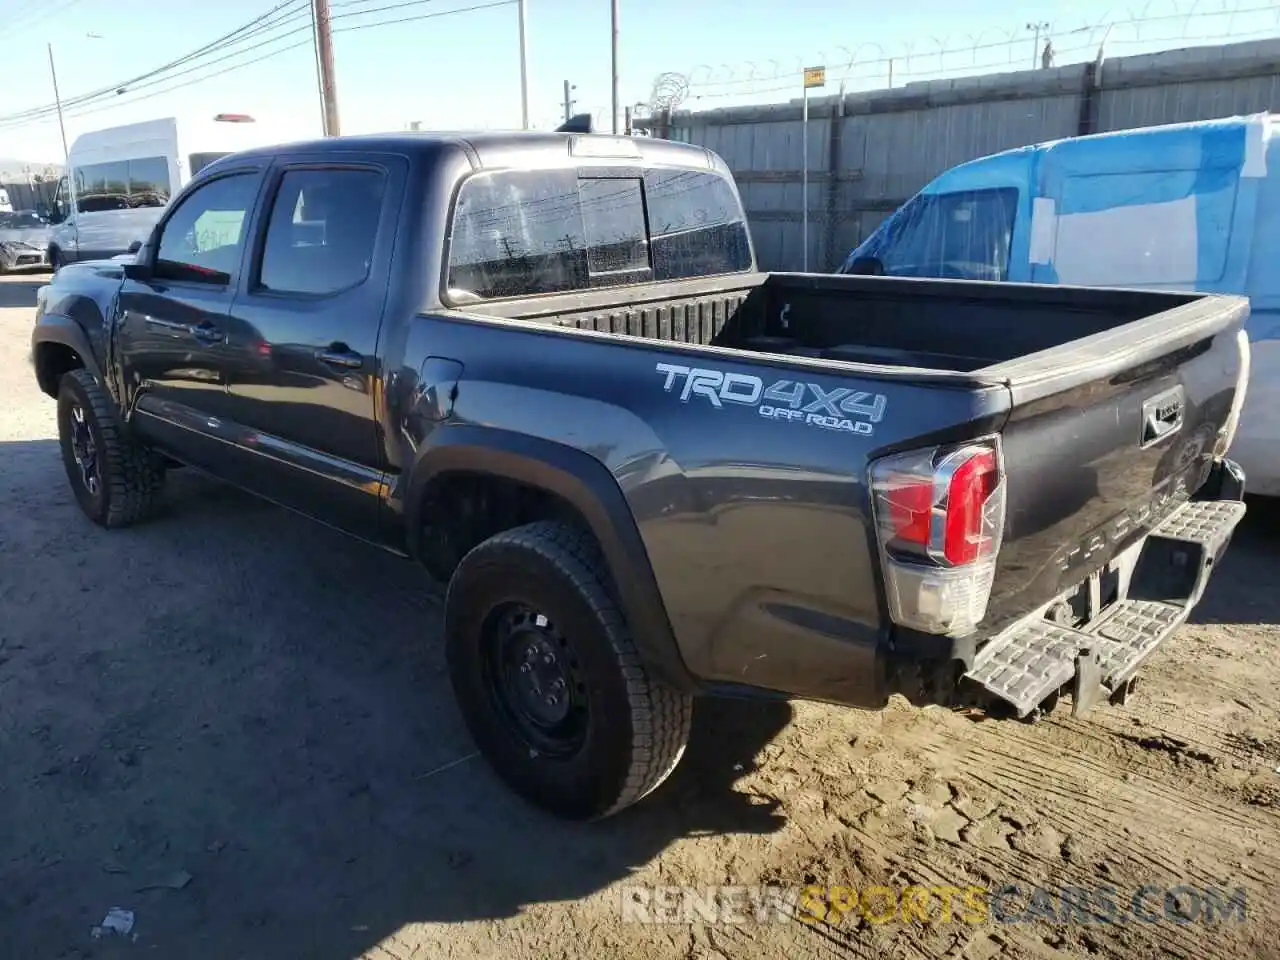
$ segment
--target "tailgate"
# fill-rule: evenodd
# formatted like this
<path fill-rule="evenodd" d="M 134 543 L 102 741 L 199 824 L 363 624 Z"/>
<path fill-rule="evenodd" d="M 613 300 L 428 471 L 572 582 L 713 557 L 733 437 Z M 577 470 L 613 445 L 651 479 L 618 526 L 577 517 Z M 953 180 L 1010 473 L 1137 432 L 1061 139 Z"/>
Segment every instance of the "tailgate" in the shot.
<path fill-rule="evenodd" d="M 1189 499 L 1202 484 L 1229 442 L 1247 381 L 1248 343 L 1242 330 L 1249 304 L 1241 297 L 1203 296 L 1177 307 L 1104 332 L 982 371 L 1007 377 L 1013 406 L 1002 436 L 1007 488 L 1006 525 L 983 632 L 989 635 L 1087 581 L 1094 572 L 1106 574 L 1112 561 Z"/>

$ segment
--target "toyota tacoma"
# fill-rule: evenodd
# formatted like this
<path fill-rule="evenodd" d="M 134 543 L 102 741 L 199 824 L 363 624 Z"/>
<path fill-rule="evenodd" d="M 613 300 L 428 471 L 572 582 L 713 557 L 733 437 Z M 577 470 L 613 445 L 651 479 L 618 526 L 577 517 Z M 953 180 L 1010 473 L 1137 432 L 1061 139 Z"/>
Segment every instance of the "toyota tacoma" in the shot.
<path fill-rule="evenodd" d="M 561 816 L 586 820 L 614 813 L 654 790 L 680 760 L 697 695 L 789 696 L 880 709 L 891 695 L 1028 719 L 1068 696 L 1076 713 L 1125 696 L 1140 665 L 1187 619 L 1244 511 L 1242 472 L 1226 457 L 1247 387 L 1246 299 L 1186 293 L 759 272 L 737 190 L 724 161 L 704 148 L 652 139 L 556 133 L 344 137 L 231 154 L 202 170 L 175 198 L 133 261 L 88 263 L 60 271 L 40 293 L 31 350 L 38 386 L 55 401 L 62 456 L 73 496 L 90 519 L 109 529 L 140 522 L 157 507 L 167 470 L 184 464 L 419 562 L 445 589 L 445 645 L 453 689 L 481 753 L 522 796 Z"/>

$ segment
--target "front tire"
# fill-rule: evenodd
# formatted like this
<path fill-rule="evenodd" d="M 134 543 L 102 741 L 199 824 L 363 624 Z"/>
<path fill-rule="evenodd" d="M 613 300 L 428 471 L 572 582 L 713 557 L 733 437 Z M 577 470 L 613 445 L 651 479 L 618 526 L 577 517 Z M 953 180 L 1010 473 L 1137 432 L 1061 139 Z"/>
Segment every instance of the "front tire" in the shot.
<path fill-rule="evenodd" d="M 550 813 L 570 820 L 593 820 L 611 815 L 643 798 L 665 780 L 678 763 L 689 737 L 693 698 L 664 684 L 642 661 L 603 576 L 604 563 L 591 535 L 558 522 L 542 521 L 499 533 L 468 553 L 450 580 L 445 609 L 446 650 L 452 684 L 466 723 L 481 752 L 502 779 L 521 796 Z"/>
<path fill-rule="evenodd" d="M 128 433 L 120 422 L 113 402 L 93 375 L 83 368 L 67 372 L 60 381 L 57 412 L 61 453 L 68 479 L 80 508 L 94 522 L 106 528 L 124 527 L 139 522 L 152 514 L 159 501 L 164 477 L 162 460 Z"/>

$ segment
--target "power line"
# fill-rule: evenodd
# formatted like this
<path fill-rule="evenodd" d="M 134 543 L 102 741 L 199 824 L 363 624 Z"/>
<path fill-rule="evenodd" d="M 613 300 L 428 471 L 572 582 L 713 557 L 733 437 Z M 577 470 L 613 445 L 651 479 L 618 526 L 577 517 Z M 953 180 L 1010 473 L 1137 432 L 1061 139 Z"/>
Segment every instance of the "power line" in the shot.
<path fill-rule="evenodd" d="M 37 1 L 31 4 L 26 15 L 20 13 L 6 24 L 3 34 L 6 38 L 19 35 L 61 13 L 82 0 L 65 0 L 59 6 L 56 1 L 51 5 L 45 6 Z"/>
<path fill-rule="evenodd" d="M 311 44 L 313 40 L 309 37 L 248 60 L 234 64 L 146 94 L 120 99 L 114 97 L 103 103 L 78 98 L 74 106 L 84 108 L 63 114 L 69 119 L 81 117 L 120 108 L 159 96 L 254 65 Z M 515 4 L 519 0 L 492 0 L 488 2 L 436 12 L 335 27 L 333 33 L 356 31 L 472 12 Z M 51 109 L 47 114 L 35 117 L 0 117 L 0 129 L 12 129 L 51 119 L 57 110 Z M 251 47 L 238 50 L 221 60 L 240 55 L 264 45 L 286 39 L 304 29 L 310 34 L 310 25 L 284 33 Z M 170 81 L 181 73 L 157 78 L 150 83 L 139 85 L 142 89 Z M 402 7 L 423 6 L 435 0 L 409 0 L 393 6 Z M 339 20 L 372 12 L 361 11 L 357 13 L 336 14 L 331 19 Z M 211 61 L 188 68 L 184 73 L 203 69 L 219 61 Z M 159 72 L 158 68 L 145 76 L 151 76 Z M 347 0 L 352 4 L 359 0 Z M 289 5 L 281 4 L 279 9 Z"/>
<path fill-rule="evenodd" d="M 284 0 L 260 16 L 174 60 L 133 77 L 63 101 L 63 108 L 85 105 L 95 100 L 113 97 L 120 91 L 173 70 L 209 54 L 233 47 L 255 35 L 284 24 L 304 13 L 307 0 Z M 0 124 L 7 125 L 15 121 L 39 119 L 57 112 L 57 104 L 48 104 L 0 117 Z"/>
<path fill-rule="evenodd" d="M 472 12 L 517 4 L 520 0 L 492 0 L 492 2 L 485 3 L 443 11 L 375 22 L 376 23 L 358 24 L 337 28 L 333 32 L 350 32 L 375 27 L 394 25 L 452 15 Z M 397 6 L 403 7 L 420 6 L 434 0 L 410 0 Z M 373 11 L 361 11 L 360 13 L 344 14 L 332 19 L 341 19 L 345 17 L 362 15 Z"/>

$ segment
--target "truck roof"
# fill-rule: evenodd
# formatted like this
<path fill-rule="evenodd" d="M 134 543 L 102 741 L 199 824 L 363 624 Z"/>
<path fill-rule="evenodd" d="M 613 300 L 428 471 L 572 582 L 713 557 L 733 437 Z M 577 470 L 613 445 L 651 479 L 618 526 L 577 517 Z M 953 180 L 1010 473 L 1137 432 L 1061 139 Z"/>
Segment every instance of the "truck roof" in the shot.
<path fill-rule="evenodd" d="M 442 148 L 462 149 L 474 155 L 482 167 L 511 166 L 527 163 L 543 164 L 558 154 L 567 161 L 572 155 L 588 163 L 594 159 L 634 158 L 641 163 L 687 166 L 728 171 L 715 163 L 714 155 L 703 147 L 652 138 L 551 132 L 500 131 L 414 132 L 363 134 L 298 141 L 242 151 L 244 156 L 271 155 L 281 152 L 338 153 L 354 149 L 422 156 L 438 153 Z"/>

